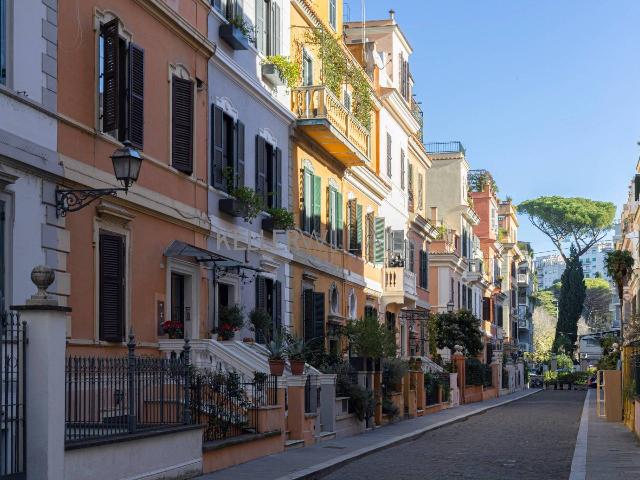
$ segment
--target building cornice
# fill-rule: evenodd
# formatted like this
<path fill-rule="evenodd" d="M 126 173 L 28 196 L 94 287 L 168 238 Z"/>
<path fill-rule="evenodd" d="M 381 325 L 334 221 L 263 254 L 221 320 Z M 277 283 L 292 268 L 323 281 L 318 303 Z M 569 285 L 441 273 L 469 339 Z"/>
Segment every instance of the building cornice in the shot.
<path fill-rule="evenodd" d="M 197 51 L 201 51 L 205 57 L 209 57 L 213 56 L 217 49 L 215 43 L 211 41 L 203 34 L 194 27 L 174 10 L 161 0 L 133 0 L 161 23 L 176 33 Z"/>
<path fill-rule="evenodd" d="M 392 116 L 402 127 L 409 136 L 413 136 L 419 131 L 420 125 L 411 112 L 405 100 L 404 99 L 395 88 L 381 88 L 381 95 L 382 105 L 390 112 Z"/>
<path fill-rule="evenodd" d="M 416 157 L 424 163 L 427 169 L 431 168 L 432 164 L 432 160 L 427 153 L 425 148 L 423 144 L 416 139 L 412 134 L 409 138 L 409 152 L 414 154 L 415 158 Z"/>

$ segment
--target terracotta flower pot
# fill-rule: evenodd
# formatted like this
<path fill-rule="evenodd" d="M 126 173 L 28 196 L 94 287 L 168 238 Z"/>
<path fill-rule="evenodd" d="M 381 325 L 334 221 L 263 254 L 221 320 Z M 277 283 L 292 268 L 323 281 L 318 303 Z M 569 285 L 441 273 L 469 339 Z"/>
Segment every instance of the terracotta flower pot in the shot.
<path fill-rule="evenodd" d="M 304 371 L 305 364 L 305 360 L 290 360 L 290 366 L 292 375 L 302 375 Z"/>
<path fill-rule="evenodd" d="M 270 371 L 271 374 L 277 376 L 282 376 L 284 371 L 285 365 L 285 361 L 282 359 L 274 360 L 270 359 L 269 361 Z"/>

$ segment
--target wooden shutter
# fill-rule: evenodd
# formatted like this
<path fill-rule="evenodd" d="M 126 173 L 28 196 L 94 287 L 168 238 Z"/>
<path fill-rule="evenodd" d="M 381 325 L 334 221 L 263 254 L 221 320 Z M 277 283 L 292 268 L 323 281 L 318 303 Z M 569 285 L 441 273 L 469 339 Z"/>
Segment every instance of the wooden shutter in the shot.
<path fill-rule="evenodd" d="M 281 46 L 281 20 L 280 9 L 279 5 L 275 2 L 273 2 L 274 6 L 273 27 L 273 38 L 274 46 L 271 55 L 279 55 Z"/>
<path fill-rule="evenodd" d="M 418 200 L 418 209 L 422 210 L 423 208 L 423 177 L 421 173 L 419 173 L 418 176 L 418 186 L 417 190 Z"/>
<path fill-rule="evenodd" d="M 132 43 L 129 46 L 129 97 L 128 126 L 128 138 L 133 146 L 139 149 L 143 149 L 144 139 L 144 49 Z"/>
<path fill-rule="evenodd" d="M 408 164 L 407 181 L 408 193 L 409 191 L 410 198 L 413 198 L 413 165 L 410 161 Z"/>
<path fill-rule="evenodd" d="M 265 277 L 257 276 L 255 281 L 256 289 L 256 309 L 262 309 L 267 310 L 267 300 L 266 281 Z M 255 330 L 255 337 L 257 342 L 262 343 L 269 337 L 269 332 Z"/>
<path fill-rule="evenodd" d="M 325 294 L 323 293 L 313 292 L 313 312 L 314 334 L 314 338 L 318 339 L 317 343 L 320 345 L 324 345 L 325 318 Z"/>
<path fill-rule="evenodd" d="M 404 189 L 405 187 L 406 170 L 405 169 L 405 156 L 404 149 L 401 149 L 400 153 L 401 153 L 400 157 L 401 167 L 401 188 Z"/>
<path fill-rule="evenodd" d="M 356 231 L 357 251 L 358 255 L 362 255 L 363 228 L 362 227 L 362 218 L 363 212 L 362 205 L 356 203 Z"/>
<path fill-rule="evenodd" d="M 337 247 L 341 249 L 343 248 L 343 240 L 344 236 L 343 227 L 344 223 L 343 216 L 343 198 L 342 193 L 336 192 L 336 215 L 337 243 Z"/>
<path fill-rule="evenodd" d="M 384 243 L 385 235 L 385 222 L 384 217 L 376 217 L 374 221 L 375 226 L 375 230 L 374 237 L 375 235 L 374 254 L 374 260 L 376 264 L 384 264 L 384 251 L 385 247 Z"/>
<path fill-rule="evenodd" d="M 303 292 L 303 309 L 304 337 L 305 343 L 310 342 L 314 337 L 314 323 L 313 319 L 314 305 L 313 290 L 309 289 L 305 289 Z"/>
<path fill-rule="evenodd" d="M 113 342 L 121 342 L 124 336 L 125 310 L 125 240 L 122 236 L 101 231 L 99 239 L 99 271 L 100 278 L 99 303 L 99 331 L 101 340 Z"/>
<path fill-rule="evenodd" d="M 635 177 L 635 201 L 638 201 L 640 198 L 640 174 L 636 174 Z"/>
<path fill-rule="evenodd" d="M 313 229 L 313 188 L 314 184 L 313 179 L 313 174 L 306 167 L 303 171 L 302 179 L 303 197 L 303 207 L 301 211 L 301 219 L 302 229 L 308 233 L 311 233 Z"/>
<path fill-rule="evenodd" d="M 482 312 L 483 320 L 487 321 L 491 321 L 490 315 L 491 311 L 490 299 L 488 298 L 483 298 L 482 301 Z"/>
<path fill-rule="evenodd" d="M 265 53 L 266 45 L 266 40 L 267 34 L 265 8 L 266 3 L 265 0 L 256 0 L 256 46 L 259 51 Z"/>
<path fill-rule="evenodd" d="M 387 165 L 386 163 L 387 171 L 387 175 L 390 179 L 392 176 L 392 138 L 390 134 L 391 133 L 387 133 L 387 140 L 386 144 L 387 152 Z"/>
<path fill-rule="evenodd" d="M 173 76 L 172 81 L 172 163 L 173 167 L 182 172 L 189 175 L 193 172 L 193 111 L 194 107 L 193 98 L 193 81 Z"/>
<path fill-rule="evenodd" d="M 265 203 L 267 198 L 267 173 L 266 142 L 264 138 L 259 135 L 256 135 L 256 171 L 255 190 L 259 198 Z"/>
<path fill-rule="evenodd" d="M 327 232 L 327 237 L 326 239 L 329 244 L 335 246 L 333 234 L 333 231 L 336 227 L 334 217 L 335 213 L 333 205 L 335 204 L 335 189 L 330 186 L 327 189 L 327 221 L 326 228 Z"/>
<path fill-rule="evenodd" d="M 410 272 L 415 272 L 415 245 L 413 242 L 409 242 L 408 249 L 409 253 L 408 256 L 408 268 Z"/>
<path fill-rule="evenodd" d="M 320 236 L 321 232 L 321 177 L 313 174 L 313 230 L 316 235 Z"/>
<path fill-rule="evenodd" d="M 214 188 L 224 189 L 225 185 L 223 173 L 223 151 L 224 147 L 223 132 L 223 125 L 224 117 L 223 110 L 214 104 L 212 104 L 212 172 L 211 171 L 212 181 Z"/>
<path fill-rule="evenodd" d="M 273 207 L 278 208 L 283 208 L 282 176 L 282 150 L 279 148 L 275 148 L 275 155 L 274 170 L 273 179 L 275 186 L 273 201 Z"/>
<path fill-rule="evenodd" d="M 356 251 L 357 243 L 357 234 L 356 225 L 357 219 L 356 202 L 355 198 L 348 201 L 348 225 L 349 241 L 348 250 L 352 253 Z"/>
<path fill-rule="evenodd" d="M 367 261 L 374 262 L 374 254 L 375 232 L 374 212 L 369 212 L 366 216 L 366 257 Z"/>
<path fill-rule="evenodd" d="M 428 276 L 427 267 L 427 255 L 426 251 L 420 250 L 420 287 L 426 290 L 427 284 L 427 274 Z"/>
<path fill-rule="evenodd" d="M 245 178 L 245 125 L 238 120 L 235 125 L 235 138 L 236 142 L 235 155 L 235 176 L 236 180 L 235 185 L 238 188 L 244 186 Z"/>
<path fill-rule="evenodd" d="M 275 331 L 279 333 L 281 329 L 282 325 L 282 283 L 276 280 L 274 283 L 274 306 L 273 310 L 274 314 L 274 325 Z"/>
<path fill-rule="evenodd" d="M 116 18 L 105 24 L 101 28 L 104 46 L 103 57 L 103 88 L 102 109 L 103 131 L 108 132 L 118 129 L 119 117 L 120 87 L 120 50 L 119 27 L 119 19 Z"/>

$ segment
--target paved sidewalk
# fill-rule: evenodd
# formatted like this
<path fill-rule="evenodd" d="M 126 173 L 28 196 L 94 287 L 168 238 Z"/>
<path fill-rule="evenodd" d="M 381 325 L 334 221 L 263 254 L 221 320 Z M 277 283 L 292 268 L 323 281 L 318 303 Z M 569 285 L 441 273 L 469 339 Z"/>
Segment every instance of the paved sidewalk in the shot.
<path fill-rule="evenodd" d="M 586 411 L 583 411 L 583 425 L 587 419 L 588 423 L 584 429 L 582 424 L 578 436 L 572 471 L 571 480 L 615 480 L 640 479 L 640 443 L 634 434 L 628 430 L 622 422 L 610 422 L 596 416 L 596 398 L 595 391 L 590 391 L 585 403 Z M 576 461 L 576 455 L 581 455 L 584 468 L 580 468 L 580 464 L 575 465 Z M 578 452 L 582 449 L 587 451 Z M 583 447 L 579 448 L 582 442 Z"/>
<path fill-rule="evenodd" d="M 388 446 L 411 440 L 426 432 L 469 417 L 533 394 L 540 390 L 527 390 L 479 403 L 460 406 L 429 415 L 395 423 L 355 436 L 321 442 L 311 447 L 293 449 L 265 457 L 217 472 L 201 476 L 199 480 L 254 480 L 258 477 L 262 480 L 292 480 L 312 477 L 320 473 L 325 474 L 345 463 L 372 453 Z"/>

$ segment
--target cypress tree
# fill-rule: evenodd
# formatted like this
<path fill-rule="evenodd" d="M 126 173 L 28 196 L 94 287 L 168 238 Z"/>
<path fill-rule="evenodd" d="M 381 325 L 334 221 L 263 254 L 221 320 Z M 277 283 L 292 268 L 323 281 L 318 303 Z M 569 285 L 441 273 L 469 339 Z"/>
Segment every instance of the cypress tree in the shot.
<path fill-rule="evenodd" d="M 572 356 L 575 342 L 577 341 L 577 327 L 578 321 L 581 315 L 586 294 L 586 289 L 582 267 L 579 257 L 572 246 L 570 256 L 566 264 L 566 268 L 561 278 L 562 283 L 558 307 L 558 319 L 554 344 L 554 352 L 562 352 Z"/>

